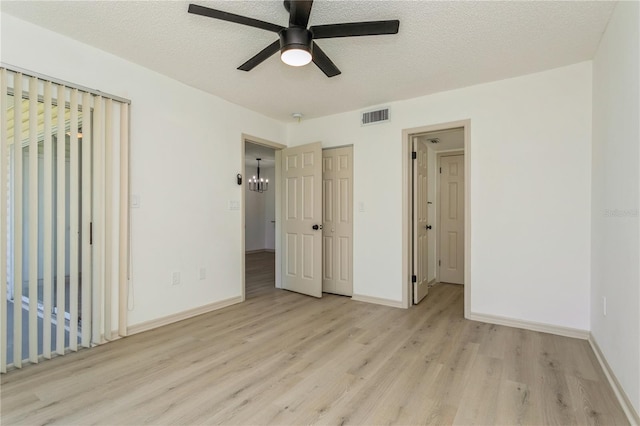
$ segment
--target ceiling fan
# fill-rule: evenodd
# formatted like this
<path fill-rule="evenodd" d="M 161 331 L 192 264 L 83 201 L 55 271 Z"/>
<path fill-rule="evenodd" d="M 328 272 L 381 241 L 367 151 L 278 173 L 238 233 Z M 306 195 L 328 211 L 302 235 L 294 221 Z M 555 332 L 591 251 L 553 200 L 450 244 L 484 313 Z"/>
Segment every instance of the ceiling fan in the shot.
<path fill-rule="evenodd" d="M 239 70 L 249 71 L 280 50 L 282 61 L 291 66 L 303 66 L 312 61 L 329 77 L 338 76 L 341 72 L 315 42 L 316 39 L 390 34 L 398 34 L 399 20 L 374 21 L 320 25 L 307 27 L 312 6 L 314 0 L 284 0 L 284 7 L 289 13 L 289 26 L 285 27 L 275 24 L 194 4 L 189 5 L 188 12 L 194 14 L 236 23 L 278 33 L 280 38 L 238 67 Z"/>

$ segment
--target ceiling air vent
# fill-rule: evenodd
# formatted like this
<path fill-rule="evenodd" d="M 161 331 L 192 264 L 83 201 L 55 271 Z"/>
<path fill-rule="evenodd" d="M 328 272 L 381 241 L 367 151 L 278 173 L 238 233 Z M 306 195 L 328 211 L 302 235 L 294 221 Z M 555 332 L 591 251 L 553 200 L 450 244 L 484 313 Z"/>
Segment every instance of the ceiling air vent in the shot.
<path fill-rule="evenodd" d="M 390 112 L 389 108 L 384 108 L 378 110 L 363 112 L 361 119 L 361 125 L 363 126 L 381 123 L 390 121 Z"/>

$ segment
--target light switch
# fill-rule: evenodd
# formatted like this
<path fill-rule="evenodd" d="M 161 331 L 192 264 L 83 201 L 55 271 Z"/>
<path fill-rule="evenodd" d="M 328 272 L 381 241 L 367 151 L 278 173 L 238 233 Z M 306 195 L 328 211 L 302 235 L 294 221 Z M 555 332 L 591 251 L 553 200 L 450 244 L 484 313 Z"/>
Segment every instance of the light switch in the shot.
<path fill-rule="evenodd" d="M 240 210 L 240 201 L 236 200 L 230 200 L 229 203 L 229 210 L 233 211 L 237 211 Z"/>
<path fill-rule="evenodd" d="M 360 212 L 364 212 L 365 210 L 364 202 L 360 201 L 359 203 L 358 201 L 358 209 Z"/>
<path fill-rule="evenodd" d="M 131 202 L 131 208 L 139 208 L 140 206 L 140 195 L 136 194 L 132 194 L 131 197 L 130 204 Z"/>

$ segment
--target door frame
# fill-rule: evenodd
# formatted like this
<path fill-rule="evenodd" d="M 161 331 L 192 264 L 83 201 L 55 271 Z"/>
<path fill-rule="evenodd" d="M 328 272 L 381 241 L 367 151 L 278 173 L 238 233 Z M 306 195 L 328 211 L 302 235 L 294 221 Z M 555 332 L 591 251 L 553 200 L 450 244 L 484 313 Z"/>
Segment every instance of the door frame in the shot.
<path fill-rule="evenodd" d="M 471 312 L 471 201 L 471 166 L 470 133 L 471 119 L 462 120 L 405 129 L 402 130 L 402 229 L 402 288 L 402 305 L 405 309 L 410 307 L 410 296 L 412 289 L 412 246 L 412 211 L 411 207 L 412 197 L 410 193 L 411 181 L 411 144 L 413 136 L 418 134 L 455 128 L 464 128 L 464 149 L 465 157 L 464 161 L 465 173 L 465 220 L 464 224 L 465 230 L 464 255 L 465 259 L 464 314 L 467 319 Z"/>
<path fill-rule="evenodd" d="M 442 215 L 440 214 L 441 200 L 441 173 L 437 172 L 436 175 L 436 206 L 437 212 L 436 216 L 437 228 L 435 245 L 436 259 L 439 263 L 440 257 L 440 251 L 441 237 L 440 233 L 441 227 L 441 219 Z M 464 149 L 457 149 L 455 150 L 451 150 L 436 152 L 436 166 L 439 170 L 441 167 L 441 158 L 443 157 L 461 155 L 465 155 Z M 440 265 L 436 262 L 435 269 L 436 267 L 436 272 L 435 276 L 436 282 L 440 282 Z M 466 274 L 467 266 L 465 262 L 465 284 L 466 282 Z M 466 220 L 465 222 L 465 246 L 466 244 Z M 467 201 L 465 192 L 465 204 Z M 465 185 L 467 184 L 465 174 Z M 465 173 L 466 171 L 466 161 L 465 163 Z M 465 209 L 465 218 L 467 214 Z M 466 255 L 465 260 L 466 262 Z"/>
<path fill-rule="evenodd" d="M 260 145 L 274 149 L 276 157 L 275 172 L 275 180 L 271 186 L 275 191 L 275 215 L 276 219 L 275 236 L 275 270 L 276 280 L 275 287 L 281 288 L 281 268 L 279 267 L 280 261 L 281 251 L 279 235 L 281 223 L 280 216 L 281 212 L 280 201 L 280 185 L 279 187 L 281 169 L 280 168 L 280 150 L 288 146 L 282 144 L 247 134 L 241 133 L 241 173 L 242 178 L 240 204 L 241 226 L 241 274 L 242 278 L 241 289 L 241 301 L 244 302 L 246 297 L 246 278 L 245 245 L 246 197 L 245 186 L 247 180 L 245 166 L 245 143 L 248 142 L 256 145 Z"/>

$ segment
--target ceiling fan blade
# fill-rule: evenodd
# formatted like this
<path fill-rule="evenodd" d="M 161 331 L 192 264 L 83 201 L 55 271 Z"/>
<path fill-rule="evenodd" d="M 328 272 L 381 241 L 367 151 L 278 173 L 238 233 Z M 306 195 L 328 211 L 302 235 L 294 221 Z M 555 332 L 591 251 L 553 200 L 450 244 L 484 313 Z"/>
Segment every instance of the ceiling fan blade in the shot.
<path fill-rule="evenodd" d="M 239 65 L 238 70 L 249 71 L 261 63 L 280 50 L 280 40 L 278 39 L 240 66 Z"/>
<path fill-rule="evenodd" d="M 336 66 L 329 58 L 320 48 L 314 41 L 312 50 L 313 54 L 313 62 L 324 72 L 327 77 L 332 77 L 341 74 L 341 72 Z"/>
<path fill-rule="evenodd" d="M 193 4 L 190 4 L 188 8 L 188 12 L 194 14 L 240 24 L 262 29 L 275 32 L 281 31 L 284 27 L 274 24 L 243 16 L 230 13 Z"/>
<path fill-rule="evenodd" d="M 305 28 L 307 27 L 311 10 L 313 4 L 313 0 L 290 0 L 289 6 L 290 16 L 289 22 L 290 26 L 295 26 Z"/>
<path fill-rule="evenodd" d="M 399 20 L 388 20 L 386 21 L 377 21 L 333 24 L 313 26 L 308 29 L 312 31 L 314 39 L 360 36 L 379 35 L 390 34 L 397 34 L 399 27 Z"/>

